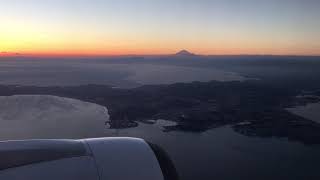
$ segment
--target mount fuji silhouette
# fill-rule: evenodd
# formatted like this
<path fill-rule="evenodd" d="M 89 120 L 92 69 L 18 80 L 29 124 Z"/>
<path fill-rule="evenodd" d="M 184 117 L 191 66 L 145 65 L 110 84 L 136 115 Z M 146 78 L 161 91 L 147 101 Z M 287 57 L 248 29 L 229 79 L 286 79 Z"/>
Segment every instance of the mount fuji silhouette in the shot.
<path fill-rule="evenodd" d="M 196 55 L 186 50 L 182 50 L 178 52 L 174 55 L 179 56 L 194 56 Z"/>

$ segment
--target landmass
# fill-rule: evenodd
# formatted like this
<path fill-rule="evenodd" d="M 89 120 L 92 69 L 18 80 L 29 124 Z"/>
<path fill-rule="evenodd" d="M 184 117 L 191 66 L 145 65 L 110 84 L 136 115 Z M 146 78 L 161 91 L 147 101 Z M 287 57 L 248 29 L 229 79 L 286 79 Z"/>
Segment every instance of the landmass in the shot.
<path fill-rule="evenodd" d="M 290 88 L 269 86 L 256 80 L 250 80 L 242 82 L 238 81 L 228 82 L 220 82 L 216 81 L 206 82 L 179 83 L 168 85 L 148 85 L 130 89 L 119 89 L 104 85 L 90 85 L 63 87 L 42 87 L 28 86 L 0 85 L 0 96 L 4 96 L 22 94 L 39 94 L 52 95 L 77 99 L 102 105 L 108 108 L 110 116 L 109 124 L 110 128 L 126 128 L 138 126 L 138 121 L 145 122 L 149 120 L 165 119 L 177 122 L 177 125 L 165 127 L 164 131 L 183 131 L 202 132 L 214 128 L 229 125 L 237 132 L 247 136 L 268 137 L 287 138 L 288 140 L 300 142 L 309 145 L 316 144 L 320 144 L 320 124 L 288 112 L 286 108 L 309 102 L 320 102 L 319 98 L 314 98 L 311 94 L 315 96 L 319 94 L 319 91 L 306 93 L 303 97 L 297 98 L 301 94 L 300 90 Z"/>

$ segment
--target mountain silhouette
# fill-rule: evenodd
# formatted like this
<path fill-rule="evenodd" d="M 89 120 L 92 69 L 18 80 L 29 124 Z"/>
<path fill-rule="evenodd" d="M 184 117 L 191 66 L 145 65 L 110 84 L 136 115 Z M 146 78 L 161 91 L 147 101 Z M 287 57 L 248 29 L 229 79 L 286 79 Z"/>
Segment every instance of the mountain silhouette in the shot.
<path fill-rule="evenodd" d="M 174 55 L 181 56 L 194 56 L 196 55 L 186 50 L 182 50 L 178 52 Z"/>

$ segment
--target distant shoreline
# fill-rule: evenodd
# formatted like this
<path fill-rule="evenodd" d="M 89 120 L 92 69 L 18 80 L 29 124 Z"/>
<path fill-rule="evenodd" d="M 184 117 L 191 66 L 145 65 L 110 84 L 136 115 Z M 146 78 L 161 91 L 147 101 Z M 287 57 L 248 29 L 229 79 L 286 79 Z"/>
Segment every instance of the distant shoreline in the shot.
<path fill-rule="evenodd" d="M 136 54 L 131 54 L 125 55 L 127 54 L 121 55 L 39 55 L 19 54 L 15 54 L 9 55 L 0 53 L 0 58 L 18 58 L 16 57 L 25 58 L 118 58 L 143 57 L 141 58 L 146 57 L 146 58 L 151 57 L 168 57 L 177 56 L 174 54 L 140 54 L 142 55 Z M 225 54 L 215 54 L 213 55 L 203 55 L 183 56 L 186 57 L 210 58 L 217 57 L 283 57 L 311 57 L 320 58 L 320 55 L 276 55 L 268 54 L 264 55 L 254 54 L 229 54 L 231 55 Z"/>

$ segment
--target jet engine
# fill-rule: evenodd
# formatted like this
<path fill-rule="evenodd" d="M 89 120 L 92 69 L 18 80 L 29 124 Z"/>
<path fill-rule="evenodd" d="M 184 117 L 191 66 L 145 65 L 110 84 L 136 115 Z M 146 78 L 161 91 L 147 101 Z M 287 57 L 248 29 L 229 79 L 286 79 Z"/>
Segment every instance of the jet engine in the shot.
<path fill-rule="evenodd" d="M 138 138 L 97 138 L 93 139 L 69 140 L 32 140 L 10 141 L 0 142 L 0 179 L 7 180 L 174 180 L 178 178 L 175 168 L 168 156 L 162 149 L 155 145 Z"/>

